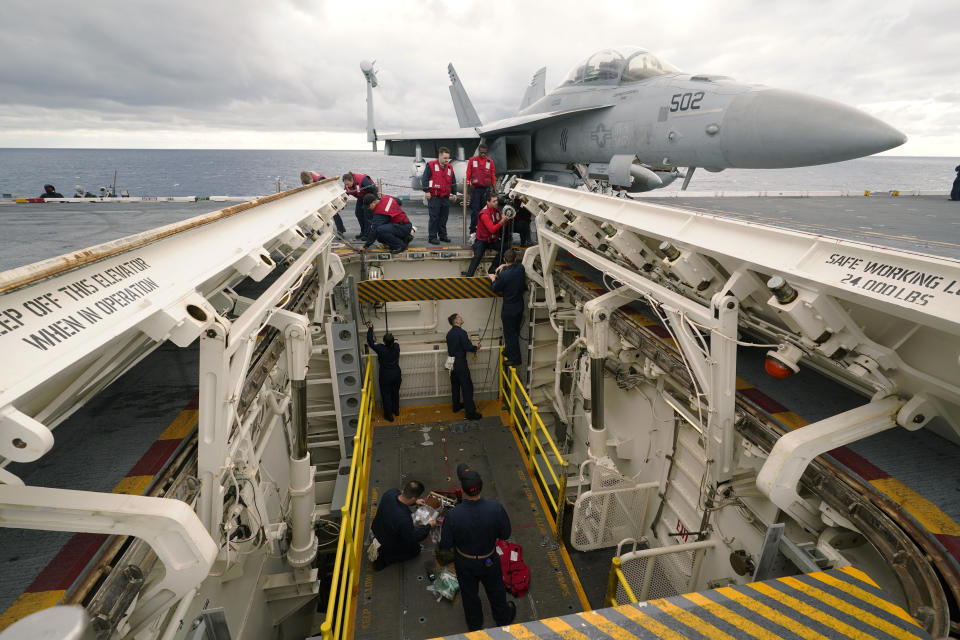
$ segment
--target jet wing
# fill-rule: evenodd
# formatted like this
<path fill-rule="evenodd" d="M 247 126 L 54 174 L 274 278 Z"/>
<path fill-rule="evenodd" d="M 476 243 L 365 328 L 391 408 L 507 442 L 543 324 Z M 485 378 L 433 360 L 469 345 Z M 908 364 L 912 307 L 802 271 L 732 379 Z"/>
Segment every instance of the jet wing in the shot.
<path fill-rule="evenodd" d="M 419 144 L 422 157 L 436 157 L 438 149 L 443 146 L 449 148 L 455 158 L 457 146 L 463 146 L 467 154 L 473 153 L 474 141 L 479 142 L 481 136 L 494 136 L 520 130 L 535 128 L 546 123 L 589 112 L 606 109 L 614 105 L 605 104 L 592 106 L 512 117 L 494 122 L 481 127 L 468 127 L 440 130 L 387 133 L 377 133 L 377 139 L 384 142 L 384 155 L 417 157 L 416 149 Z"/>
<path fill-rule="evenodd" d="M 456 158 L 456 150 L 457 146 L 464 146 L 466 153 L 472 153 L 475 146 L 471 141 L 479 142 L 480 136 L 475 127 L 464 127 L 440 130 L 382 133 L 377 134 L 378 140 L 384 141 L 384 154 L 391 156 L 403 156 L 416 157 L 416 146 L 420 146 L 422 157 L 436 157 L 438 149 L 443 146 L 448 147 Z"/>
<path fill-rule="evenodd" d="M 493 122 L 479 128 L 479 133 L 484 136 L 497 135 L 530 128 L 536 128 L 551 121 L 564 119 L 571 116 L 611 108 L 612 103 L 571 109 L 516 116 Z"/>

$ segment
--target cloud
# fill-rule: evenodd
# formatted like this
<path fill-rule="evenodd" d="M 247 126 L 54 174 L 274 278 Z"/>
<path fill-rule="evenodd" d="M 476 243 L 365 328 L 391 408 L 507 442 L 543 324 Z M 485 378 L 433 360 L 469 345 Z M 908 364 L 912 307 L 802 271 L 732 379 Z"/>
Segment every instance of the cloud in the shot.
<path fill-rule="evenodd" d="M 68 146 L 98 130 L 126 133 L 132 147 L 164 130 L 169 141 L 181 130 L 182 147 L 200 139 L 286 139 L 298 132 L 317 132 L 311 139 L 325 147 L 324 137 L 341 142 L 353 133 L 362 147 L 365 124 L 364 82 L 358 66 L 360 59 L 376 59 L 381 84 L 376 91 L 377 128 L 382 131 L 457 126 L 447 89 L 446 63 L 453 62 L 482 119 L 488 121 L 512 115 L 534 70 L 546 64 L 548 89 L 558 83 L 571 66 L 597 49 L 624 44 L 644 45 L 686 71 L 718 73 L 740 80 L 808 92 L 863 108 L 905 132 L 912 139 L 898 153 L 930 153 L 938 135 L 949 144 L 958 100 L 953 59 L 960 48 L 960 32 L 942 27 L 960 20 L 960 4 L 946 0 L 879 3 L 857 0 L 845 2 L 770 3 L 759 0 L 693 1 L 668 6 L 652 1 L 601 0 L 587 5 L 571 1 L 512 3 L 501 0 L 343 3 L 307 0 L 264 3 L 251 0 L 188 2 L 182 0 L 125 2 L 98 0 L 72 6 L 45 0 L 6 0 L 0 42 L 0 147 L 34 136 L 36 146 Z M 917 133 L 925 139 L 923 149 L 912 144 Z M 957 153 L 945 146 L 938 153 Z"/>

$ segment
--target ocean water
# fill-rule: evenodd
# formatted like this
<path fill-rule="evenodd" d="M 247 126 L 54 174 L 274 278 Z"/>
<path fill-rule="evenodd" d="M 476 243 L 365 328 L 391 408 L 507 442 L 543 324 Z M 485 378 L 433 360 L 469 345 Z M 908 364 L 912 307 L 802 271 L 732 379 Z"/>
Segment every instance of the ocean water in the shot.
<path fill-rule="evenodd" d="M 386 193 L 397 195 L 410 193 L 410 158 L 384 156 L 382 152 L 356 151 L 174 150 L 80 149 L 0 149 L 0 194 L 34 197 L 42 193 L 44 184 L 51 183 L 65 196 L 73 196 L 75 184 L 95 193 L 99 187 L 112 185 L 116 171 L 116 188 L 135 196 L 200 196 L 219 195 L 248 196 L 263 195 L 276 192 L 278 179 L 283 189 L 298 185 L 300 170 L 316 170 L 330 177 L 348 171 L 362 172 L 384 181 Z M 866 190 L 877 191 L 921 189 L 949 191 L 960 157 L 928 157 L 875 156 L 821 166 L 771 170 L 728 170 L 713 174 L 699 169 L 691 181 L 690 190 Z M 680 190 L 679 180 L 665 189 Z"/>

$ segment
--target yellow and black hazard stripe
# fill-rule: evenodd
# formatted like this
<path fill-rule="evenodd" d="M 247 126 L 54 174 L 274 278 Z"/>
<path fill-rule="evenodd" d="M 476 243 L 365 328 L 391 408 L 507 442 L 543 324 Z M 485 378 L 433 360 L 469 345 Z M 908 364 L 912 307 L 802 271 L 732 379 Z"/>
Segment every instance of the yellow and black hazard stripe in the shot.
<path fill-rule="evenodd" d="M 851 567 L 843 568 L 654 600 L 524 623 L 450 637 L 467 638 L 573 640 L 653 638 L 731 640 L 748 637 L 764 640 L 793 639 L 825 640 L 839 638 L 926 640 L 931 638 L 901 607 L 893 603 L 865 573 Z"/>
<path fill-rule="evenodd" d="M 497 297 L 497 294 L 492 291 L 490 279 L 483 277 L 455 277 L 453 278 L 418 278 L 391 280 L 366 280 L 358 284 L 358 298 L 361 303 L 370 303 L 427 300 L 441 300 Z"/>

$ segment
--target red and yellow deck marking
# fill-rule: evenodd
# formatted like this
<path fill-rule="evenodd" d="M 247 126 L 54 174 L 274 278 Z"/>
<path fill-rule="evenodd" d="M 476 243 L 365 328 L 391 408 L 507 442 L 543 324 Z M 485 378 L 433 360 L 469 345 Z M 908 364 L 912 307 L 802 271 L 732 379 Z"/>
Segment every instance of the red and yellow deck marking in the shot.
<path fill-rule="evenodd" d="M 80 533 L 71 537 L 62 549 L 20 596 L 0 617 L 0 631 L 20 619 L 35 612 L 57 604 L 107 539 L 108 535 Z"/>
<path fill-rule="evenodd" d="M 944 547 L 951 556 L 960 561 L 960 525 L 935 504 L 888 473 L 867 460 L 848 447 L 840 447 L 827 452 L 830 456 L 874 487 L 878 491 L 889 498 L 935 537 Z M 737 378 L 737 394 L 747 399 L 791 430 L 807 426 L 808 422 L 741 378 Z"/>
<path fill-rule="evenodd" d="M 0 630 L 35 612 L 58 604 L 76 580 L 95 557 L 109 537 L 103 534 L 80 533 L 71 537 L 61 550 L 17 599 L 0 617 Z M 161 471 L 196 425 L 198 417 L 198 396 L 191 401 L 177 416 L 122 480 L 110 492 L 131 495 L 142 495 L 149 489 L 157 473 Z"/>

